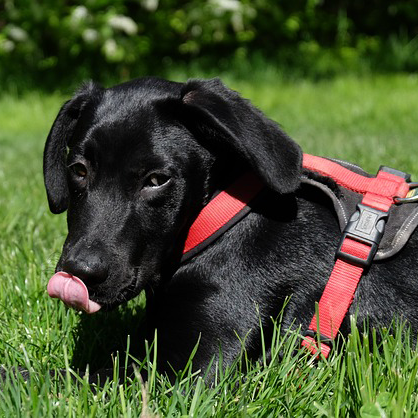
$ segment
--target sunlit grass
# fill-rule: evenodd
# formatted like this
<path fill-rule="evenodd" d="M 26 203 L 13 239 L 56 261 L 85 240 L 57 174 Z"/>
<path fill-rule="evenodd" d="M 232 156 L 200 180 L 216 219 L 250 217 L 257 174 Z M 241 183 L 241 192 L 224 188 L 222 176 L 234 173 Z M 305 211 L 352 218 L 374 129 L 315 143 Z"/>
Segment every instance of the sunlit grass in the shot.
<path fill-rule="evenodd" d="M 143 394 L 147 394 L 147 413 L 161 416 L 261 416 L 416 416 L 418 412 L 417 352 L 409 343 L 401 340 L 401 333 L 390 334 L 386 329 L 362 335 L 355 329 L 340 354 L 336 354 L 316 367 L 303 354 L 293 355 L 298 341 L 296 333 L 283 338 L 276 335 L 271 365 L 247 365 L 248 372 L 242 375 L 240 363 L 225 372 L 220 372 L 216 386 L 210 387 L 187 369 L 173 386 L 155 371 L 152 348 L 148 349 L 148 357 L 138 359 L 138 366 L 148 370 L 151 376 L 146 389 L 138 376 L 129 385 L 110 383 L 96 393 L 84 382 L 77 384 L 65 378 L 57 381 L 49 377 L 48 370 L 69 366 L 84 368 L 88 361 L 93 369 L 103 363 L 110 367 L 115 359 L 108 354 L 121 349 L 121 362 L 125 362 L 123 352 L 128 346 L 127 335 L 136 333 L 144 299 L 135 300 L 115 313 L 88 317 L 67 309 L 60 303 L 47 297 L 46 283 L 54 268 L 66 233 L 65 216 L 53 216 L 48 211 L 42 176 L 42 149 L 49 129 L 60 106 L 67 98 L 58 94 L 50 96 L 34 92 L 18 98 L 10 95 L 0 98 L 0 364 L 34 369 L 33 379 L 28 384 L 18 378 L 12 385 L 9 381 L 0 393 L 0 411 L 3 416 L 139 416 L 144 409 Z M 382 163 L 413 173 L 418 178 L 417 154 L 418 121 L 416 116 L 418 77 L 409 75 L 383 76 L 362 78 L 342 77 L 317 83 L 305 81 L 285 81 L 270 68 L 264 72 L 260 70 L 244 79 L 229 73 L 222 77 L 228 85 L 239 91 L 280 124 L 309 153 L 337 157 L 358 163 L 373 173 Z M 130 339 L 130 351 L 134 356 L 141 341 Z M 177 79 L 197 74 L 176 73 L 172 75 Z M 380 332 L 384 342 L 376 342 Z"/>

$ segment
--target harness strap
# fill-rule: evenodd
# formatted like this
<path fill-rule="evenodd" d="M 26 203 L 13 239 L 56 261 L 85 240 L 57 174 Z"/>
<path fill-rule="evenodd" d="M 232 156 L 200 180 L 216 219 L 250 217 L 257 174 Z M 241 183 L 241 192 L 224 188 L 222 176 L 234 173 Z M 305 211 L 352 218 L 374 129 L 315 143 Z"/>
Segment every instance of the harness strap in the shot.
<path fill-rule="evenodd" d="M 221 192 L 208 203 L 202 210 L 190 228 L 186 240 L 181 262 L 185 262 L 203 249 L 240 220 L 251 210 L 248 204 L 264 187 L 260 179 L 253 172 L 247 172 L 233 183 L 225 190 Z"/>
<path fill-rule="evenodd" d="M 318 316 L 314 315 L 302 342 L 314 355 L 320 351 L 327 358 L 331 349 L 331 345 L 352 302 L 356 288 L 363 273 L 370 267 L 384 231 L 389 209 L 397 198 L 404 199 L 409 190 L 407 174 L 385 167 L 381 168 L 376 177 L 367 177 L 352 171 L 333 161 L 304 153 L 303 167 L 333 180 L 341 186 L 363 195 L 363 199 L 350 219 L 344 231 L 337 251 L 335 265 L 318 304 Z M 189 230 L 183 253 L 182 263 L 202 250 L 224 232 L 245 216 L 251 210 L 248 204 L 264 187 L 259 178 L 250 172 L 237 180 L 224 191 L 220 193 L 205 206 Z"/>
<path fill-rule="evenodd" d="M 388 215 L 387 213 L 394 202 L 394 198 L 406 196 L 410 188 L 405 180 L 407 175 L 393 170 L 382 168 L 376 177 L 370 178 L 353 172 L 332 161 L 322 158 L 304 154 L 303 166 L 324 176 L 332 178 L 336 183 L 353 191 L 364 195 L 363 199 L 357 210 L 352 216 L 345 229 L 340 243 L 335 264 L 318 305 L 318 318 L 315 313 L 301 344 L 316 355 L 319 350 L 326 359 L 331 351 L 330 343 L 335 339 L 344 318 L 352 302 L 357 285 L 364 272 L 371 264 L 381 238 Z"/>
<path fill-rule="evenodd" d="M 377 177 L 365 177 L 350 170 L 333 161 L 320 157 L 304 154 L 303 159 L 303 167 L 329 178 L 333 179 L 336 183 L 343 187 L 358 193 L 365 195 L 362 203 L 380 210 L 387 212 L 393 203 L 393 198 L 406 196 L 410 188 L 403 178 L 385 171 L 379 171 Z"/>

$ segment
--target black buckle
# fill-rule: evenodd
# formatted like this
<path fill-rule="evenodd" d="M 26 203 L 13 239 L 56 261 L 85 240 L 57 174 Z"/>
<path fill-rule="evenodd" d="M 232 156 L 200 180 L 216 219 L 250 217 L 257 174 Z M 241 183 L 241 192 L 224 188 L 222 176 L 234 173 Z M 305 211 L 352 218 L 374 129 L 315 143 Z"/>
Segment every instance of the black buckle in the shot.
<path fill-rule="evenodd" d="M 349 220 L 343 232 L 336 255 L 337 258 L 347 261 L 354 265 L 366 268 L 370 266 L 377 251 L 378 247 L 383 235 L 388 216 L 388 213 L 373 208 L 359 203 L 356 210 Z M 359 242 L 369 245 L 371 248 L 367 259 L 363 259 L 343 252 L 341 248 L 345 239 L 347 237 Z"/>
<path fill-rule="evenodd" d="M 318 341 L 318 338 L 321 343 L 325 344 L 330 347 L 330 346 L 333 341 L 333 339 L 324 335 L 314 331 L 315 330 L 307 329 L 302 334 L 303 338 L 307 336 L 312 338 L 316 341 Z"/>

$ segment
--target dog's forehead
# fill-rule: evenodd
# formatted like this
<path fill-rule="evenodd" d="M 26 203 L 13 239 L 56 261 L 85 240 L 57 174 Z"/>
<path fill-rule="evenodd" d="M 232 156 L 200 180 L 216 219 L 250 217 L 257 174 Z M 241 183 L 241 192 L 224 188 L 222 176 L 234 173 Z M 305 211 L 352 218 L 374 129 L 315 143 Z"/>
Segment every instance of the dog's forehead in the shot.
<path fill-rule="evenodd" d="M 98 117 L 104 117 L 118 120 L 131 118 L 133 112 L 148 112 L 155 111 L 158 104 L 169 101 L 180 100 L 180 95 L 182 83 L 178 83 L 151 77 L 138 79 L 109 88 L 104 90 L 103 95 L 96 112 Z"/>
<path fill-rule="evenodd" d="M 99 160 L 109 164 L 122 161 L 127 164 L 136 164 L 145 160 L 149 162 L 177 160 L 186 157 L 188 147 L 187 140 L 190 136 L 189 132 L 173 117 L 160 110 L 158 105 L 161 95 L 157 95 L 153 92 L 131 89 L 125 92 L 108 90 L 103 99 L 96 107 L 93 115 L 89 114 L 85 115 L 80 142 L 75 146 L 89 159 Z"/>
<path fill-rule="evenodd" d="M 122 91 L 109 89 L 105 91 L 102 99 L 95 109 L 94 120 L 96 124 L 106 124 L 110 127 L 114 125 L 126 124 L 127 127 L 138 127 L 142 123 L 153 121 L 158 122 L 158 110 L 156 105 L 159 101 L 152 92 L 141 90 L 134 90 L 130 89 L 126 91 Z"/>

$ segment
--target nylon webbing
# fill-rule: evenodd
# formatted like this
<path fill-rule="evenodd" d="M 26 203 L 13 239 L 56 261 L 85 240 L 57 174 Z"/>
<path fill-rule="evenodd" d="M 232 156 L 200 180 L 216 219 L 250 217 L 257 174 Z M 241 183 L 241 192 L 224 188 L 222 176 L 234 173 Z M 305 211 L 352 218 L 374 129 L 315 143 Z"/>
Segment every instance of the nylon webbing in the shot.
<path fill-rule="evenodd" d="M 318 304 L 318 318 L 315 313 L 307 330 L 312 334 L 305 336 L 301 346 L 308 348 L 314 355 L 320 351 L 325 358 L 329 355 L 331 348 L 330 344 L 336 337 L 342 322 L 352 302 L 358 284 L 364 272 L 364 267 L 338 257 Z M 382 212 L 388 212 L 394 201 L 394 197 L 404 197 L 409 192 L 409 187 L 404 178 L 382 171 L 374 178 L 369 178 L 353 172 L 332 161 L 319 157 L 304 154 L 303 166 L 324 176 L 332 178 L 337 184 L 356 192 L 364 195 L 362 202 L 363 205 L 376 209 Z M 342 243 L 341 251 L 344 255 L 348 255 L 360 260 L 367 260 L 372 250 L 372 246 L 346 236 Z"/>
<path fill-rule="evenodd" d="M 315 354 L 319 351 L 327 358 L 331 348 L 328 342 L 333 340 L 337 335 L 342 322 L 352 302 L 354 294 L 365 267 L 361 265 L 365 260 L 371 259 L 373 246 L 347 236 L 342 242 L 338 258 L 318 304 L 318 317 L 314 315 L 302 344 Z M 188 259 L 222 233 L 233 224 L 233 219 L 239 219 L 249 211 L 247 204 L 263 189 L 262 181 L 252 173 L 247 173 L 218 195 L 205 206 L 190 228 L 185 244 L 183 255 L 183 259 Z M 363 195 L 362 204 L 375 210 L 370 216 L 376 216 L 379 220 L 379 213 L 387 213 L 393 203 L 395 197 L 405 197 L 410 189 L 404 178 L 381 170 L 376 177 L 366 177 L 352 171 L 333 161 L 304 153 L 303 160 L 303 167 L 324 176 L 332 179 L 341 186 Z M 350 257 L 354 260 L 360 261 L 360 264 L 350 261 Z M 318 340 L 315 335 L 319 336 Z"/>
<path fill-rule="evenodd" d="M 231 184 L 226 190 L 221 192 L 204 207 L 190 228 L 186 240 L 183 252 L 183 256 L 195 249 L 202 244 L 221 229 L 244 209 L 251 200 L 262 190 L 264 186 L 258 177 L 250 171 Z"/>

